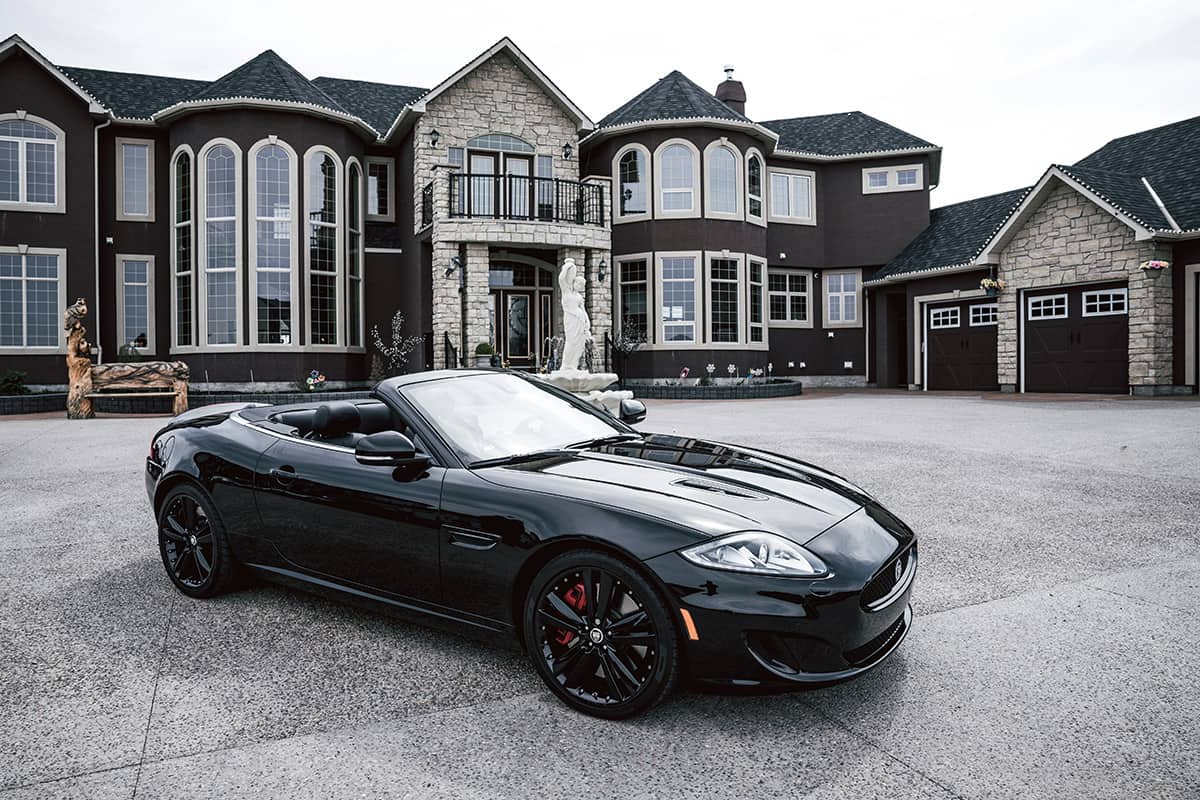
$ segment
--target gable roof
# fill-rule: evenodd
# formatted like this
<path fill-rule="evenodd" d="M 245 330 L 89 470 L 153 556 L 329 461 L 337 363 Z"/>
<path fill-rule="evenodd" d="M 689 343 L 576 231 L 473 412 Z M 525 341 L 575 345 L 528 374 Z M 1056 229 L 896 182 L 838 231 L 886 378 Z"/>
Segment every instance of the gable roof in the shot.
<path fill-rule="evenodd" d="M 778 149 L 795 153 L 837 157 L 910 151 L 928 151 L 940 149 L 936 145 L 859 111 L 766 121 L 760 124 L 780 134 Z"/>
<path fill-rule="evenodd" d="M 321 76 L 313 79 L 312 83 L 338 102 L 343 108 L 365 120 L 378 131 L 386 131 L 404 107 L 410 105 L 426 94 L 428 90 L 424 88 Z"/>
<path fill-rule="evenodd" d="M 916 273 L 947 272 L 978 268 L 973 262 L 1012 213 L 1030 191 L 1030 186 L 934 209 L 930 213 L 930 223 L 896 258 L 878 270 L 868 283 L 879 283 L 925 276 Z"/>
<path fill-rule="evenodd" d="M 598 127 L 604 128 L 643 122 L 663 120 L 724 119 L 752 124 L 751 120 L 731 108 L 677 70 L 671 72 L 601 119 Z"/>
<path fill-rule="evenodd" d="M 120 118 L 149 120 L 154 112 L 188 98 L 208 85 L 207 81 L 75 67 L 59 66 L 64 73 L 108 108 L 114 116 Z"/>
<path fill-rule="evenodd" d="M 22 52 L 41 66 L 57 80 L 87 104 L 89 113 L 104 114 L 108 111 L 98 99 L 64 73 L 60 68 L 53 64 L 18 35 L 14 34 L 0 42 L 0 62 L 14 52 Z"/>

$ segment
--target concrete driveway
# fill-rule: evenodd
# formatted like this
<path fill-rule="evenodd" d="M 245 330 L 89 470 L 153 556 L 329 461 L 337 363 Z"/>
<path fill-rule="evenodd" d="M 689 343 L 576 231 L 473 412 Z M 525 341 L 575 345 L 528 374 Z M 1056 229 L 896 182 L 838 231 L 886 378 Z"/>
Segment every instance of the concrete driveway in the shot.
<path fill-rule="evenodd" d="M 1200 405 L 1193 401 L 1035 400 L 856 393 L 771 401 L 652 404 L 644 428 L 749 443 L 801 456 L 857 480 L 923 536 L 914 633 L 889 661 L 860 680 L 829 689 L 753 698 L 685 693 L 641 720 L 611 724 L 574 714 L 553 701 L 518 654 L 286 589 L 263 585 L 212 601 L 193 601 L 174 591 L 163 573 L 141 477 L 142 458 L 160 419 L 0 420 L 0 797 L 428 797 L 1197 798 L 1200 786 Z"/>

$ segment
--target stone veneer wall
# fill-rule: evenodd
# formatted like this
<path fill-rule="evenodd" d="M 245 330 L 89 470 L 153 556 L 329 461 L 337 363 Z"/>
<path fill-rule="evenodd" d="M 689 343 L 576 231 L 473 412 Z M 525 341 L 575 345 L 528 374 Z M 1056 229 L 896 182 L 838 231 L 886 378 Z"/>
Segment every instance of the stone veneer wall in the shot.
<path fill-rule="evenodd" d="M 1007 285 L 998 298 L 998 375 L 1001 386 L 1011 391 L 1019 383 L 1019 302 L 1021 290 L 1047 288 L 1062 285 L 1108 281 L 1129 281 L 1129 383 L 1138 391 L 1138 387 L 1166 387 L 1172 384 L 1172 289 L 1169 275 L 1158 275 L 1139 270 L 1140 263 L 1155 258 L 1170 260 L 1169 247 L 1150 241 L 1137 242 L 1132 229 L 1069 186 L 1061 184 L 1053 190 L 1001 251 L 997 274 Z"/>

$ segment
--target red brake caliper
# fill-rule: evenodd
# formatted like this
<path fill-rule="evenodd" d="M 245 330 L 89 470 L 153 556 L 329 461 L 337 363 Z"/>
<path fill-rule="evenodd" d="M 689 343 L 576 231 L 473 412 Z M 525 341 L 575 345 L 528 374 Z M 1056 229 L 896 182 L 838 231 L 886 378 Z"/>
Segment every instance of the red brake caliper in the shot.
<path fill-rule="evenodd" d="M 583 584 L 579 582 L 567 590 L 563 596 L 564 601 L 578 612 L 583 612 L 586 604 L 586 598 Z M 567 645 L 575 638 L 575 634 L 570 631 L 560 629 L 558 633 L 555 637 L 556 642 L 562 645 Z"/>

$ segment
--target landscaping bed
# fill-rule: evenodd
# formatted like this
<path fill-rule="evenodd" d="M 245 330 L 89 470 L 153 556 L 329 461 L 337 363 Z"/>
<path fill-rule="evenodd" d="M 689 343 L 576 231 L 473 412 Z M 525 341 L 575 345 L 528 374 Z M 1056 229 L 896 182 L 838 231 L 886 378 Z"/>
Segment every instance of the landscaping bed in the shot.
<path fill-rule="evenodd" d="M 621 386 L 632 391 L 638 399 L 679 399 L 692 400 L 715 399 L 748 399 L 796 396 L 802 394 L 802 385 L 799 381 L 781 380 L 771 380 L 762 382 L 735 384 L 634 384 Z"/>

